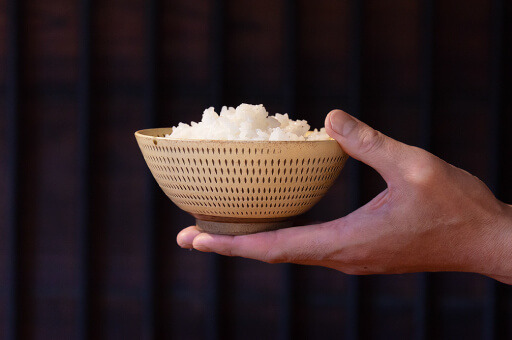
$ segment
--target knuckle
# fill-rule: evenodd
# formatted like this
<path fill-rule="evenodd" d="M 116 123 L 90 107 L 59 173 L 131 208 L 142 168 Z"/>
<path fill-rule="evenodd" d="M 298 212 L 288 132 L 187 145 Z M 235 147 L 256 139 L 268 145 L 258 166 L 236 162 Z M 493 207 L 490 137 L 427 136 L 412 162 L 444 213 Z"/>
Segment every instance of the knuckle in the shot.
<path fill-rule="evenodd" d="M 282 263 L 287 262 L 287 255 L 285 251 L 279 247 L 271 246 L 270 246 L 263 257 L 263 262 L 274 264 L 275 263 Z"/>
<path fill-rule="evenodd" d="M 223 250 L 223 254 L 221 254 L 227 256 L 232 257 L 234 256 L 232 248 L 226 248 Z"/>
<path fill-rule="evenodd" d="M 371 153 L 381 147 L 384 141 L 384 136 L 378 131 L 368 127 L 365 128 L 360 131 L 359 142 L 359 149 L 361 152 L 366 154 Z"/>
<path fill-rule="evenodd" d="M 437 179 L 444 174 L 443 168 L 440 164 L 439 160 L 433 155 L 423 150 L 419 151 L 417 156 L 412 158 L 407 166 L 404 178 L 409 184 L 420 187 L 427 187 L 434 183 Z"/>
<path fill-rule="evenodd" d="M 269 248 L 265 254 L 263 261 L 267 263 L 273 264 L 286 262 L 286 256 L 284 252 L 280 249 L 275 247 L 269 247 Z"/>
<path fill-rule="evenodd" d="M 287 255 L 282 246 L 279 245 L 279 236 L 278 232 L 272 232 L 273 238 L 271 242 L 270 242 L 262 259 L 264 262 L 272 264 L 286 262 L 287 258 Z"/>

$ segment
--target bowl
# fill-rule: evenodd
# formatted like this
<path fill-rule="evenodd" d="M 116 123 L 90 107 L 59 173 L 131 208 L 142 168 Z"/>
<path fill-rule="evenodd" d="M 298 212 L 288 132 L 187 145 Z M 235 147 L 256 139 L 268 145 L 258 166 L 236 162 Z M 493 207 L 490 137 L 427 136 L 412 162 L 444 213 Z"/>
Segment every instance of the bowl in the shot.
<path fill-rule="evenodd" d="M 163 191 L 179 208 L 195 217 L 198 229 L 209 233 L 233 235 L 249 234 L 292 226 L 293 218 L 309 210 L 322 198 L 338 176 L 348 157 L 335 140 L 309 141 L 238 141 L 216 140 L 181 140 L 165 138 L 165 135 L 171 133 L 172 128 L 158 128 L 136 131 L 135 136 L 144 158 L 152 174 Z"/>

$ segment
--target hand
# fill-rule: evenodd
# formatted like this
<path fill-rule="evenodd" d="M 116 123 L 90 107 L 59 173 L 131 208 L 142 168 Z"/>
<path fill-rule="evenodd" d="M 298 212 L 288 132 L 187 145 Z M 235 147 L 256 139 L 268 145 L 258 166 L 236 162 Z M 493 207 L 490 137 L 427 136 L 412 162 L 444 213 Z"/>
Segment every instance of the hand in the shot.
<path fill-rule="evenodd" d="M 384 274 L 429 271 L 463 271 L 481 273 L 512 285 L 512 207 L 497 200 L 489 189 L 478 179 L 465 171 L 451 165 L 422 149 L 404 144 L 386 136 L 340 110 L 333 110 L 326 118 L 325 124 L 328 134 L 336 140 L 350 156 L 363 162 L 377 170 L 387 183 L 387 188 L 364 206 L 342 218 L 318 225 L 296 227 L 249 235 L 239 236 L 214 235 L 202 233 L 194 227 L 187 228 L 178 233 L 177 241 L 180 246 L 230 256 L 239 256 L 274 263 L 288 262 L 300 264 L 325 266 L 350 274 Z"/>

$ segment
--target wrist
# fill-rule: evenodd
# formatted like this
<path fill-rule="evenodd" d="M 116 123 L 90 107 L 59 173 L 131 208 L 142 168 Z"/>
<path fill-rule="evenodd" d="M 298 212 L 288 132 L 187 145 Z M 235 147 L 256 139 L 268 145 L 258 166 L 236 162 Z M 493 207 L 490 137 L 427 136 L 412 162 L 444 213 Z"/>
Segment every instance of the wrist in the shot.
<path fill-rule="evenodd" d="M 508 284 L 512 284 L 512 206 L 499 202 L 502 208 L 500 213 L 490 218 L 484 227 L 480 237 L 481 245 L 476 247 L 482 249 L 481 253 L 477 251 L 475 255 L 480 258 L 474 262 L 475 267 L 473 271 L 491 277 Z"/>

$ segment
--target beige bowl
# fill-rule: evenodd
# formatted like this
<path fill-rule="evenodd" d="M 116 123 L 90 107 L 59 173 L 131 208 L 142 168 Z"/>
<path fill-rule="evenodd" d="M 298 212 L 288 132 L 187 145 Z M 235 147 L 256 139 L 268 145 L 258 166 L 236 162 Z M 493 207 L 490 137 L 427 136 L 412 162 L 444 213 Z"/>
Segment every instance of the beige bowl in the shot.
<path fill-rule="evenodd" d="M 309 210 L 326 192 L 331 186 L 343 167 L 348 157 L 335 140 L 317 141 L 230 141 L 206 140 L 177 140 L 163 137 L 171 132 L 171 127 L 136 131 L 135 136 L 144 158 L 154 177 L 164 192 L 178 207 L 194 216 L 199 229 L 210 233 L 236 235 L 271 230 L 291 226 L 292 218 Z"/>

